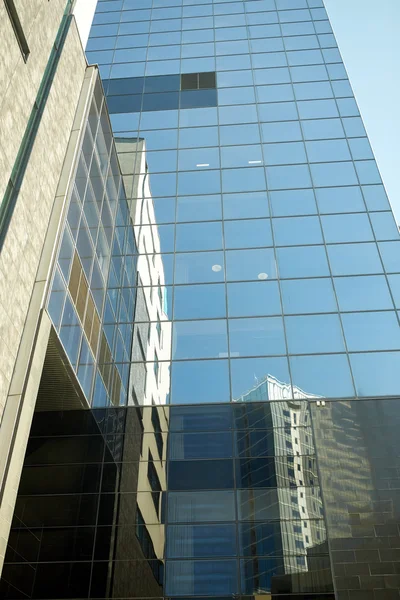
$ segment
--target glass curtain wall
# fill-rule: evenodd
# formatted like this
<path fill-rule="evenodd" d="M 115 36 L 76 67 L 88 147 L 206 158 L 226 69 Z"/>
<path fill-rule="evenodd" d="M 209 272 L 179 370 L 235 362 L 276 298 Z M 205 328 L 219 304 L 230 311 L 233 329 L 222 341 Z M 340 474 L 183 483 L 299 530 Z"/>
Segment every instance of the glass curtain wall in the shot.
<path fill-rule="evenodd" d="M 157 310 L 142 311 L 134 326 L 141 333 L 142 347 L 130 356 L 130 378 L 138 403 L 196 403 L 312 397 L 362 397 L 398 394 L 400 385 L 396 372 L 400 356 L 400 285 L 399 234 L 322 0 L 253 0 L 230 2 L 196 0 L 99 0 L 87 48 L 88 60 L 99 63 L 128 194 L 137 208 L 134 219 L 139 276 L 141 262 L 154 265 L 153 277 L 137 277 L 138 288 L 148 302 L 158 294 L 163 301 Z M 150 332 L 159 337 L 157 347 Z"/>

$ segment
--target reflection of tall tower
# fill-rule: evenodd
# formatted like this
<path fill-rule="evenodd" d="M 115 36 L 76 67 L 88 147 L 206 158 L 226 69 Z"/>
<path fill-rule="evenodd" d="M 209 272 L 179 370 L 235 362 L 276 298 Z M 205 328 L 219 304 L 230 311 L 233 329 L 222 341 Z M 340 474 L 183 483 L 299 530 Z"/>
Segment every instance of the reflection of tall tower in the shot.
<path fill-rule="evenodd" d="M 151 193 L 149 176 L 146 165 L 146 148 L 144 139 L 137 140 L 128 137 L 116 138 L 116 145 L 128 199 L 130 215 L 135 235 L 137 258 L 135 314 L 133 320 L 133 331 L 128 404 L 143 405 L 161 405 L 167 402 L 170 381 L 169 366 L 171 347 L 171 327 L 167 315 L 168 309 L 164 270 L 160 248 L 160 242 Z"/>
<path fill-rule="evenodd" d="M 296 387 L 293 391 L 293 396 L 297 400 L 292 400 L 291 386 L 281 382 L 269 375 L 236 401 L 243 402 L 271 399 L 288 400 L 279 402 L 269 402 L 266 407 L 270 409 L 271 445 L 270 452 L 274 459 L 274 466 L 281 523 L 280 528 L 281 544 L 285 569 L 287 573 L 309 571 L 307 556 L 308 551 L 323 543 L 326 536 L 323 520 L 323 511 L 316 464 L 314 443 L 309 413 L 308 402 L 304 402 L 304 398 L 319 398 Z"/>

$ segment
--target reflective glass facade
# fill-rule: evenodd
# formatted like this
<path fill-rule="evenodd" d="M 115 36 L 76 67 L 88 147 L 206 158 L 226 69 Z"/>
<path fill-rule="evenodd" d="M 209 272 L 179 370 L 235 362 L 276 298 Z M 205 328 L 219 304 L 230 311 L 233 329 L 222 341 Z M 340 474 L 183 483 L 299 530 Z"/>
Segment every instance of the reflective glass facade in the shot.
<path fill-rule="evenodd" d="M 81 148 L 47 310 L 91 410 L 43 411 L 41 386 L 19 491 L 0 592 L 4 598 L 60 599 L 271 600 L 390 600 L 400 599 L 399 366 L 400 350 L 400 238 L 322 0 L 250 0 L 234 2 L 183 0 L 99 0 L 87 48 L 89 60 L 99 63 L 106 100 L 97 84 Z"/>
<path fill-rule="evenodd" d="M 400 513 L 398 439 L 400 400 L 393 400 L 327 401 L 324 407 L 311 400 L 188 406 L 111 408 L 103 410 L 37 413 L 33 421 L 0 590 L 1 598 L 68 599 L 189 598 L 312 600 L 389 600 L 399 596 Z"/>
<path fill-rule="evenodd" d="M 398 232 L 322 0 L 256 0 L 237 2 L 196 2 L 192 0 L 99 0 L 87 49 L 88 59 L 99 63 L 125 183 L 135 234 L 136 285 L 145 302 L 134 326 L 141 344 L 134 344 L 132 357 L 119 355 L 117 362 L 130 362 L 130 377 L 136 394 L 125 402 L 207 403 L 256 398 L 262 400 L 309 396 L 354 397 L 393 395 L 400 391 L 396 373 L 400 355 L 399 301 L 400 243 Z M 105 324 L 114 335 L 132 322 L 112 306 Z M 159 284 L 164 300 L 162 314 L 148 307 Z M 148 278 L 142 277 L 141 270 L 146 263 L 157 265 Z M 161 342 L 156 348 L 152 334 Z"/>

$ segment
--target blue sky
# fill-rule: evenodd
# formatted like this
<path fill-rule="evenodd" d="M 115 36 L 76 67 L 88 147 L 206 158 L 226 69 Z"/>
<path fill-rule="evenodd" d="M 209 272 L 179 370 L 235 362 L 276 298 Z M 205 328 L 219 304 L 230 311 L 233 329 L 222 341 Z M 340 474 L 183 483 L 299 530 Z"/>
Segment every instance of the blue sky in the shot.
<path fill-rule="evenodd" d="M 325 0 L 325 5 L 329 15 L 365 124 L 397 221 L 400 223 L 400 56 L 400 0 Z M 77 0 L 76 14 L 82 33 L 83 41 L 85 45 L 96 2 L 96 0 Z"/>
<path fill-rule="evenodd" d="M 325 0 L 325 5 L 329 15 L 342 55 L 377 161 L 383 179 L 398 223 L 400 223 L 400 34 L 400 0 Z"/>

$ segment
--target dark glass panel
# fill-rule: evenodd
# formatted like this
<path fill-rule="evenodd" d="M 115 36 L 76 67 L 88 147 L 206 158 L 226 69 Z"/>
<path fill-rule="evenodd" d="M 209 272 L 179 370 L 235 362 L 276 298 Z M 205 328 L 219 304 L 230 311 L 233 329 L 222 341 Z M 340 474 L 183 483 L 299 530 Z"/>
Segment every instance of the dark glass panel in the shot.
<path fill-rule="evenodd" d="M 144 78 L 144 85 L 145 93 L 160 92 L 179 91 L 179 87 L 180 81 L 179 75 L 162 75 L 158 76 L 152 76 Z"/>
<path fill-rule="evenodd" d="M 172 459 L 213 458 L 230 458 L 232 455 L 232 436 L 231 432 L 218 432 L 214 433 L 206 432 L 200 433 L 171 433 L 168 438 L 169 458 Z"/>
<path fill-rule="evenodd" d="M 209 524 L 201 525 L 190 525 L 177 525 L 168 527 L 166 533 L 167 544 L 166 553 L 166 558 L 179 558 L 224 557 L 236 556 L 236 529 L 234 524 L 223 524 L 213 525 Z"/>
<path fill-rule="evenodd" d="M 188 490 L 211 489 L 226 489 L 233 488 L 233 464 L 231 460 L 221 460 L 215 459 L 213 460 L 181 461 L 170 461 L 168 468 L 168 486 L 170 490 Z"/>
<path fill-rule="evenodd" d="M 202 73 L 199 73 L 199 88 L 201 89 L 205 89 L 216 88 L 216 73 L 214 72 L 206 72 Z"/>
<path fill-rule="evenodd" d="M 177 109 L 179 106 L 179 92 L 167 92 L 165 93 L 161 93 L 153 94 L 145 93 L 143 96 L 143 111 L 153 111 L 164 110 Z"/>
<path fill-rule="evenodd" d="M 181 94 L 180 107 L 183 108 L 210 107 L 217 106 L 217 94 L 216 90 L 210 89 L 205 90 L 190 90 L 182 91 Z"/>
<path fill-rule="evenodd" d="M 196 431 L 227 430 L 232 428 L 232 407 L 228 404 L 224 405 L 212 406 L 206 405 L 202 406 L 200 405 L 191 407 L 177 406 L 171 406 L 170 411 L 170 431 Z"/>

